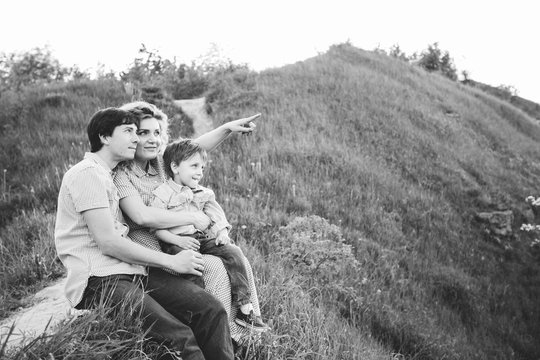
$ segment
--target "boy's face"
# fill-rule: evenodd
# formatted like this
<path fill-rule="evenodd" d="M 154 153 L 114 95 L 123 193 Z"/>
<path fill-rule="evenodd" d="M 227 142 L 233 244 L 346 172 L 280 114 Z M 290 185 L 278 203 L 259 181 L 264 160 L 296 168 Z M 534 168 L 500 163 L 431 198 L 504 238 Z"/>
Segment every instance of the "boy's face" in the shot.
<path fill-rule="evenodd" d="M 196 153 L 192 157 L 180 162 L 179 164 L 172 163 L 171 168 L 174 174 L 174 181 L 180 185 L 187 186 L 191 188 L 195 188 L 199 183 L 203 176 L 203 172 L 205 165 L 205 163 L 200 153 Z"/>
<path fill-rule="evenodd" d="M 114 159 L 118 161 L 132 160 L 134 157 L 139 139 L 136 134 L 137 128 L 135 124 L 125 124 L 116 127 L 113 131 L 112 135 L 104 137 L 104 146 L 107 146 Z"/>

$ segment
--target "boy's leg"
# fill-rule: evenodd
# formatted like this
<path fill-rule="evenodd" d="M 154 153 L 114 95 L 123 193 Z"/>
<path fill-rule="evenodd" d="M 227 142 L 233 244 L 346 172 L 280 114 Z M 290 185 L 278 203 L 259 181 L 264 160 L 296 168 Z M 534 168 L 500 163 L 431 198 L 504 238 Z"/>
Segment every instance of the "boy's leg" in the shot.
<path fill-rule="evenodd" d="M 176 245 L 171 244 L 161 241 L 160 242 L 160 246 L 163 252 L 172 255 L 174 255 L 182 251 L 183 249 L 180 247 Z"/>
<path fill-rule="evenodd" d="M 249 285 L 247 277 L 247 270 L 244 261 L 244 256 L 241 250 L 238 246 L 232 244 L 224 245 L 215 245 L 215 239 L 200 239 L 200 250 L 201 254 L 207 254 L 216 256 L 222 259 L 225 268 L 229 276 L 231 287 L 232 299 L 233 303 L 239 306 L 250 303 L 250 295 Z"/>
<path fill-rule="evenodd" d="M 166 254 L 174 255 L 184 250 L 180 247 L 176 245 L 169 244 L 162 241 L 160 241 L 160 246 L 163 252 L 168 253 Z M 203 288 L 205 287 L 204 281 L 202 277 L 202 276 L 193 275 L 187 274 L 177 274 L 177 276 L 179 276 L 189 280 L 193 282 L 199 286 Z"/>
<path fill-rule="evenodd" d="M 176 318 L 180 320 L 191 328 L 199 345 L 206 359 L 232 360 L 234 358 L 231 338 L 227 318 L 227 313 L 219 301 L 200 287 L 190 281 L 156 268 L 150 268 L 148 278 L 147 288 L 149 295 L 153 298 L 166 310 Z"/>
<path fill-rule="evenodd" d="M 118 312 L 122 306 L 132 306 L 136 314 L 140 314 L 144 329 L 149 329 L 149 335 L 157 341 L 163 342 L 173 350 L 180 352 L 183 359 L 204 360 L 204 356 L 190 327 L 168 312 L 154 299 L 143 290 L 143 282 L 147 280 L 138 276 L 126 275 L 116 275 L 103 277 L 91 277 L 89 281 L 79 308 L 91 308 L 101 303 L 111 306 Z"/>

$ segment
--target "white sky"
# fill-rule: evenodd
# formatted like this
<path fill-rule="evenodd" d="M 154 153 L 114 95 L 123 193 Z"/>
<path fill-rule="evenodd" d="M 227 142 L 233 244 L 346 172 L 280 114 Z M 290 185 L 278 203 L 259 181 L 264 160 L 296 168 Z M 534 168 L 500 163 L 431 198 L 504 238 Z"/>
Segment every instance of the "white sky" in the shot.
<path fill-rule="evenodd" d="M 329 1 L 281 0 L 263 1 L 251 0 L 146 0 L 91 0 L 2 0 L 0 4 L 0 52 L 18 52 L 48 45 L 57 59 L 65 66 L 78 65 L 83 69 L 93 70 L 100 64 L 116 71 L 125 70 L 137 55 L 142 42 L 151 50 L 157 50 L 163 57 L 187 63 L 205 53 L 215 43 L 234 63 L 247 63 L 256 71 L 302 60 L 327 50 L 330 45 L 350 41 L 354 46 L 370 51 L 378 46 L 386 50 L 396 43 L 409 55 L 426 49 L 429 44 L 438 42 L 441 49 L 449 51 L 460 74 L 466 69 L 472 79 L 496 86 L 503 84 L 514 86 L 520 96 L 540 103 L 540 51 L 538 47 L 540 30 L 540 3 L 536 0 L 449 0 L 445 1 L 407 0 L 334 0 Z"/>

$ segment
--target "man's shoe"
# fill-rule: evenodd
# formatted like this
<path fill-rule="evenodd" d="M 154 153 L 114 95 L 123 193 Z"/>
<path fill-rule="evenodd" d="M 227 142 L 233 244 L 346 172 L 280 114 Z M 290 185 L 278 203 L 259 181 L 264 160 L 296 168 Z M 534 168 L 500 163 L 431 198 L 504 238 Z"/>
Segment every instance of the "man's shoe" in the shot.
<path fill-rule="evenodd" d="M 260 332 L 264 332 L 270 329 L 268 325 L 263 322 L 260 316 L 256 316 L 252 310 L 249 314 L 245 314 L 238 310 L 235 321 L 240 326 L 254 330 Z"/>

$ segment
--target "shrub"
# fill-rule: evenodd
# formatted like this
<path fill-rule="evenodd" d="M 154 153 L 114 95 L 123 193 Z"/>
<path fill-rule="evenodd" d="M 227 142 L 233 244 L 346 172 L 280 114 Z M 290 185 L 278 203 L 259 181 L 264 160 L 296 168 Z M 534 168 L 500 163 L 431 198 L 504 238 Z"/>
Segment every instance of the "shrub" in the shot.
<path fill-rule="evenodd" d="M 61 65 L 58 60 L 53 57 L 51 51 L 47 47 L 41 48 L 37 47 L 31 50 L 21 53 L 0 54 L 0 93 L 8 89 L 20 90 L 22 86 L 43 82 L 50 82 L 58 80 L 63 80 L 71 74 L 72 70 Z M 80 72 L 77 68 L 76 72 L 78 77 Z"/>
<path fill-rule="evenodd" d="M 453 59 L 449 55 L 448 51 L 443 51 L 438 47 L 438 43 L 436 41 L 434 44 L 428 45 L 428 49 L 422 52 L 419 58 L 418 65 L 426 70 L 430 72 L 438 72 L 452 80 L 457 80 L 457 76 L 456 69 L 453 63 Z"/>
<path fill-rule="evenodd" d="M 341 231 L 337 226 L 329 224 L 325 219 L 312 215 L 312 216 L 296 218 L 285 227 L 281 227 L 276 236 L 274 244 L 277 248 L 276 251 L 280 258 L 289 266 L 307 283 L 309 287 L 315 286 L 322 291 L 327 291 L 337 295 L 351 287 L 349 273 L 357 273 L 357 262 L 353 254 L 351 246 L 344 243 Z"/>

